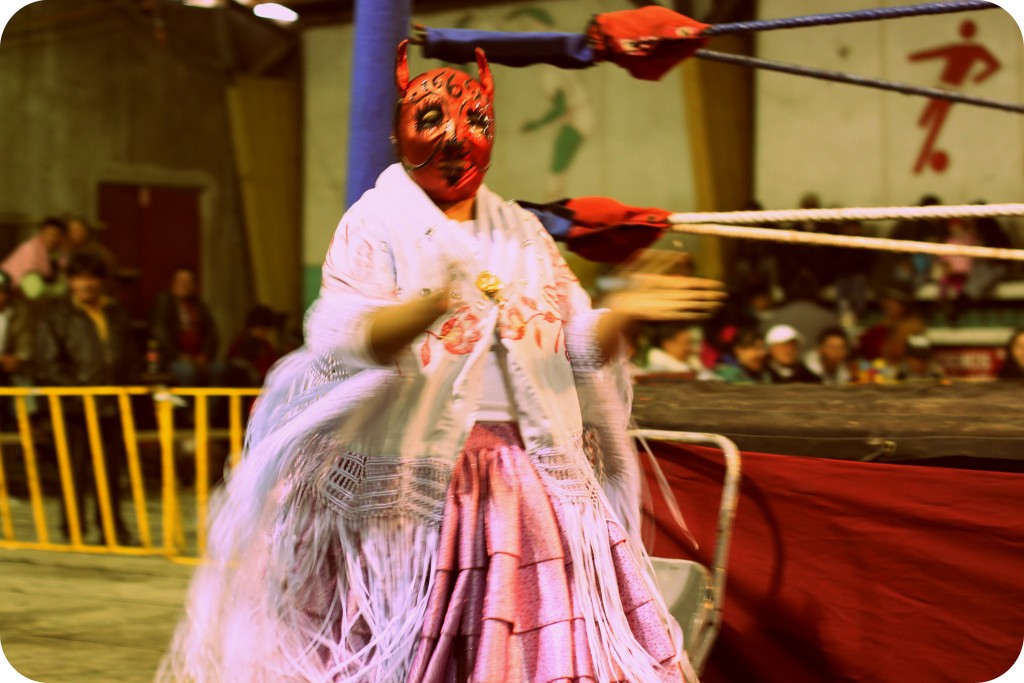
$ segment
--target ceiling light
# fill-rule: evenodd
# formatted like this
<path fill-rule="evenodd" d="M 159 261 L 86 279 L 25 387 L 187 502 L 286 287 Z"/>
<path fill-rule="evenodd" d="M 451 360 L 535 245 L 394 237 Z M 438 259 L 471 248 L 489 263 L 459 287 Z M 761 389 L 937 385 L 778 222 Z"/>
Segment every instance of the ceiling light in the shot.
<path fill-rule="evenodd" d="M 298 14 L 292 10 L 284 6 L 277 3 L 262 3 L 253 7 L 253 11 L 256 16 L 280 22 L 287 23 L 295 22 L 298 18 Z"/>

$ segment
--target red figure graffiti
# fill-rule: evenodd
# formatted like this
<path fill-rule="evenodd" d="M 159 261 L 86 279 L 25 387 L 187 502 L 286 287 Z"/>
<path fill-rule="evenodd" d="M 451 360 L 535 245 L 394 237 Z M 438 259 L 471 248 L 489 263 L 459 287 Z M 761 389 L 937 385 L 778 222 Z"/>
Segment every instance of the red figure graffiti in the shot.
<path fill-rule="evenodd" d="M 974 69 L 976 63 L 982 63 L 982 70 L 972 78 L 974 84 L 980 83 L 988 78 L 1000 68 L 1000 62 L 983 46 L 971 40 L 977 31 L 974 21 L 966 20 L 960 24 L 959 33 L 964 41 L 914 53 L 909 56 L 910 61 L 923 61 L 937 59 L 947 60 L 939 80 L 944 84 L 958 87 L 963 85 Z M 927 165 L 940 174 L 948 167 L 949 157 L 946 152 L 935 148 L 935 143 L 953 103 L 946 100 L 930 99 L 917 123 L 928 131 L 914 167 L 914 174 L 920 174 Z"/>

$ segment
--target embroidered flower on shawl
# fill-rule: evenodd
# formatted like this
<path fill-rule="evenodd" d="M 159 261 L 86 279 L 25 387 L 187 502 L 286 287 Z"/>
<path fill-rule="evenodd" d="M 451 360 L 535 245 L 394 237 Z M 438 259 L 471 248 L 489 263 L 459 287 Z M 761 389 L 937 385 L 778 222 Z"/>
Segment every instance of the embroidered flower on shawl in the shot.
<path fill-rule="evenodd" d="M 554 352 L 558 353 L 563 349 L 564 321 L 552 309 L 542 310 L 535 299 L 521 294 L 519 300 L 523 306 L 533 312 L 526 318 L 519 307 L 510 303 L 503 306 L 502 317 L 499 323 L 501 337 L 506 339 L 517 340 L 523 339 L 529 326 L 534 322 L 533 339 L 538 348 L 543 348 L 543 333 L 539 324 L 540 319 L 549 324 L 558 323 L 554 344 Z M 557 302 L 557 294 L 552 286 L 545 286 L 545 302 L 551 306 L 552 297 Z"/>
<path fill-rule="evenodd" d="M 481 333 L 479 329 L 479 319 L 471 313 L 467 305 L 456 310 L 451 317 L 443 323 L 438 334 L 429 330 L 420 351 L 421 362 L 424 367 L 430 363 L 431 355 L 430 345 L 431 339 L 437 339 L 443 343 L 445 350 L 453 354 L 462 355 L 470 353 L 481 338 Z"/>
<path fill-rule="evenodd" d="M 515 305 L 510 305 L 505 308 L 507 315 L 500 328 L 500 337 L 515 340 L 519 340 L 524 337 L 526 329 L 526 322 L 520 310 Z"/>

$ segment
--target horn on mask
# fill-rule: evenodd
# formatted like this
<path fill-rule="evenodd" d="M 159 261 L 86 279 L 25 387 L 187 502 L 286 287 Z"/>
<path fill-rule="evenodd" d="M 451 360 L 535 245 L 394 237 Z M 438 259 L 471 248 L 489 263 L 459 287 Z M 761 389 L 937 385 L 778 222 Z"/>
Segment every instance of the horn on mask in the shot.
<path fill-rule="evenodd" d="M 404 93 L 409 83 L 409 71 L 407 55 L 408 38 L 400 42 L 397 48 L 395 64 L 395 83 L 400 95 Z"/>
<path fill-rule="evenodd" d="M 480 82 L 486 95 L 493 100 L 494 88 L 494 84 L 493 79 L 485 53 L 481 48 L 477 47 L 475 53 L 477 63 Z"/>

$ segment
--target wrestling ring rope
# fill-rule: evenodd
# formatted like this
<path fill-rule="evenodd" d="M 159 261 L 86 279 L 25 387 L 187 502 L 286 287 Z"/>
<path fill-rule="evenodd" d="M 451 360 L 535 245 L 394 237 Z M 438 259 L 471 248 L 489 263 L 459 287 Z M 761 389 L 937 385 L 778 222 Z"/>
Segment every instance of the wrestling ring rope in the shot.
<path fill-rule="evenodd" d="M 1007 216 L 1024 216 L 1024 204 L 994 204 L 990 205 L 969 205 L 787 210 L 675 213 L 668 217 L 673 232 L 798 244 L 866 249 L 883 251 L 1024 261 L 1024 249 L 1001 248 L 842 235 L 740 225 L 735 224 L 797 222 L 802 221 L 823 222 L 901 220 L 918 220 Z"/>
<path fill-rule="evenodd" d="M 456 62 L 472 61 L 472 50 L 477 46 L 484 48 L 491 62 L 519 66 L 537 63 L 552 63 L 564 68 L 584 68 L 609 57 L 596 54 L 586 35 L 554 32 L 520 34 L 462 29 L 437 29 L 416 24 L 414 28 L 412 43 L 423 45 L 425 56 Z M 1024 105 L 965 94 L 945 89 L 917 85 L 755 57 L 700 48 L 692 52 L 692 56 L 701 59 L 786 73 L 812 78 L 967 104 L 1016 113 L 1024 113 Z M 998 5 L 981 0 L 950 0 L 923 4 L 808 15 L 775 19 L 716 24 L 708 26 L 699 31 L 699 38 L 763 31 L 800 28 L 992 9 L 999 9 Z M 517 44 L 533 44 L 543 56 L 528 58 L 515 49 L 508 49 Z M 693 38 L 695 34 L 685 33 L 684 41 Z"/>

